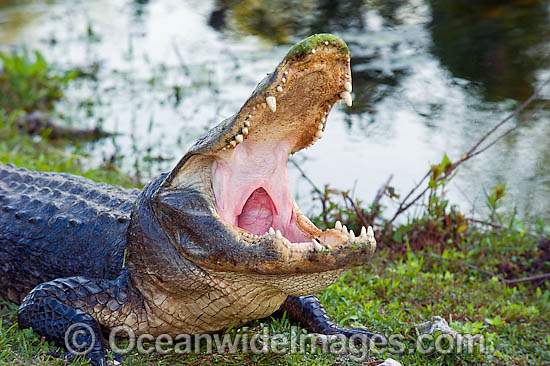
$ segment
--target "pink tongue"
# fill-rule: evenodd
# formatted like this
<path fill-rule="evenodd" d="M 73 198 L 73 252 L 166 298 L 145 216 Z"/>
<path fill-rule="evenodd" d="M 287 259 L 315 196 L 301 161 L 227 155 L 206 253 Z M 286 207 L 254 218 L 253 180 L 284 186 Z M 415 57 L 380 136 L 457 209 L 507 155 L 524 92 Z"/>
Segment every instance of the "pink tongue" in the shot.
<path fill-rule="evenodd" d="M 288 180 L 287 161 L 291 147 L 286 140 L 275 145 L 252 145 L 247 139 L 234 148 L 232 155 L 228 160 L 218 160 L 213 164 L 212 173 L 212 183 L 216 204 L 216 211 L 224 221 L 260 236 L 265 234 L 271 226 L 275 230 L 280 230 L 283 236 L 292 242 L 310 241 L 296 224 L 293 204 Z"/>
<path fill-rule="evenodd" d="M 253 192 L 242 209 L 242 212 L 237 219 L 239 227 L 257 235 L 262 235 L 269 230 L 270 227 L 273 226 L 273 210 L 274 212 L 273 204 L 268 194 L 264 189 L 260 187 Z"/>

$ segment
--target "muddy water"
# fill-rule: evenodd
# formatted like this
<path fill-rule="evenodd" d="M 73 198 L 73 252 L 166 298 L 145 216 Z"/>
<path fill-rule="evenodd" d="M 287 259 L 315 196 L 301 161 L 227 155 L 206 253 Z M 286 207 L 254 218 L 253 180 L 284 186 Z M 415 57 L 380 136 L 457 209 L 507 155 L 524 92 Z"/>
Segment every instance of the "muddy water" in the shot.
<path fill-rule="evenodd" d="M 287 44 L 319 31 L 336 33 L 348 42 L 353 55 L 354 107 L 336 106 L 330 116 L 324 138 L 311 148 L 296 155 L 294 159 L 318 186 L 326 184 L 342 189 L 353 189 L 356 197 L 370 202 L 381 184 L 393 173 L 392 185 L 400 192 L 407 192 L 425 173 L 430 163 L 439 162 L 445 152 L 454 160 L 471 147 L 480 137 L 550 78 L 550 2 L 532 0 L 515 2 L 467 1 L 273 1 L 260 6 L 254 1 L 231 2 L 158 0 L 152 1 L 0 0 L 0 49 L 25 46 L 38 49 L 61 70 L 77 68 L 90 75 L 72 82 L 66 99 L 55 106 L 58 120 L 77 127 L 97 127 L 116 133 L 115 137 L 84 146 L 92 167 L 106 160 L 119 162 L 130 175 L 138 173 L 143 181 L 171 168 L 198 136 L 238 109 L 265 74 L 271 72 L 289 48 Z M 546 86 L 533 106 L 509 122 L 521 126 L 481 156 L 465 164 L 448 188 L 447 197 L 479 216 L 485 208 L 485 193 L 499 183 L 507 183 L 506 207 L 517 206 L 521 216 L 531 222 L 536 215 L 550 221 L 550 102 L 550 86 Z M 300 205 L 314 211 L 309 185 L 290 164 L 291 185 Z"/>

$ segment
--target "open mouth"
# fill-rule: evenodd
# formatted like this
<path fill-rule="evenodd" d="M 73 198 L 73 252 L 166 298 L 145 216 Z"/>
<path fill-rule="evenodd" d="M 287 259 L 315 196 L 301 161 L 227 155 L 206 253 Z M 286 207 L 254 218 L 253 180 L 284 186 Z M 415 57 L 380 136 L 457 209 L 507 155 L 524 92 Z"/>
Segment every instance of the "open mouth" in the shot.
<path fill-rule="evenodd" d="M 287 161 L 290 155 L 315 143 L 322 138 L 330 111 L 334 104 L 343 100 L 348 106 L 352 105 L 351 93 L 352 89 L 349 52 L 342 52 L 342 41 L 334 37 L 327 39 L 319 38 L 307 45 L 302 42 L 300 52 L 290 53 L 272 74 L 261 83 L 233 120 L 217 146 L 211 174 L 216 210 L 220 218 L 235 228 L 244 241 L 270 238 L 296 250 L 319 251 L 341 248 L 345 245 L 376 245 L 372 229 L 363 227 L 357 235 L 338 222 L 334 229 L 320 230 L 301 212 L 291 195 L 287 166 Z"/>

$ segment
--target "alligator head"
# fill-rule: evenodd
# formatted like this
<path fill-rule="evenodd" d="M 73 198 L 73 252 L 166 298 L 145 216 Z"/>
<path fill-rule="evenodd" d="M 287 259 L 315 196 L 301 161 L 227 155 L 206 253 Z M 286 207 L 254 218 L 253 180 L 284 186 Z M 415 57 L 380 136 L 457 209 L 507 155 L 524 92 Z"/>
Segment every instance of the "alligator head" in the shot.
<path fill-rule="evenodd" d="M 142 262 L 132 267 L 143 270 L 152 264 L 149 256 L 153 253 L 165 261 L 155 261 L 156 271 L 180 271 L 191 262 L 202 270 L 262 278 L 288 278 L 302 286 L 279 285 L 287 294 L 302 295 L 320 291 L 334 281 L 345 268 L 364 264 L 372 255 L 376 245 L 372 231 L 364 228 L 356 235 L 338 223 L 335 228 L 323 231 L 316 227 L 300 210 L 291 195 L 287 167 L 288 156 L 316 143 L 322 137 L 332 105 L 343 100 L 351 106 L 351 78 L 349 49 L 341 39 L 329 34 L 317 34 L 293 46 L 280 64 L 257 87 L 238 112 L 212 129 L 193 146 L 170 173 L 158 179 L 145 188 L 141 201 L 143 207 L 134 213 L 129 245 L 131 263 Z M 153 219 L 158 225 L 147 224 Z"/>

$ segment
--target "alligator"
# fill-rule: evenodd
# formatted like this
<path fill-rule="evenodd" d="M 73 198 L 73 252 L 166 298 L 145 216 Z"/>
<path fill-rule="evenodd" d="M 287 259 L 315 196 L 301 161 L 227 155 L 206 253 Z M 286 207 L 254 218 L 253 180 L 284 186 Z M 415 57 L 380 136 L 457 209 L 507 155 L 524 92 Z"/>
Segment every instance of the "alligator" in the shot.
<path fill-rule="evenodd" d="M 371 226 L 356 234 L 340 223 L 324 231 L 316 227 L 301 211 L 291 195 L 286 161 L 290 155 L 313 144 L 322 137 L 329 112 L 335 103 L 343 101 L 351 106 L 351 83 L 350 52 L 344 41 L 330 34 L 316 34 L 293 46 L 274 71 L 262 80 L 238 112 L 209 131 L 193 145 L 169 173 L 162 174 L 140 190 L 123 188 L 64 173 L 37 172 L 0 164 L 0 296 L 19 304 L 18 324 L 63 347 L 66 333 L 75 325 L 87 327 L 88 333 L 79 334 L 81 347 L 89 346 L 85 355 L 94 366 L 104 364 L 111 355 L 102 332 L 120 326 L 127 326 L 140 335 L 215 333 L 281 312 L 311 332 L 375 340 L 381 337 L 363 328 L 344 328 L 330 320 L 315 294 L 335 282 L 346 269 L 365 264 L 373 255 L 376 243 Z M 64 354 L 67 359 L 74 359 L 80 347 Z"/>

